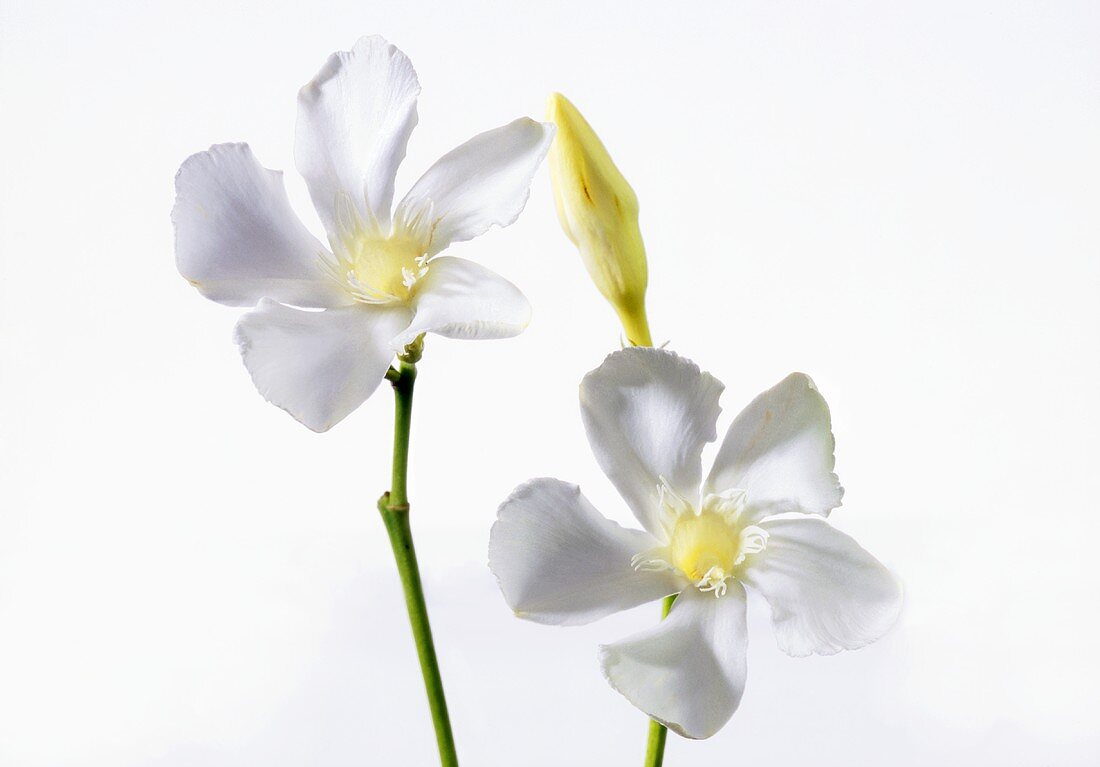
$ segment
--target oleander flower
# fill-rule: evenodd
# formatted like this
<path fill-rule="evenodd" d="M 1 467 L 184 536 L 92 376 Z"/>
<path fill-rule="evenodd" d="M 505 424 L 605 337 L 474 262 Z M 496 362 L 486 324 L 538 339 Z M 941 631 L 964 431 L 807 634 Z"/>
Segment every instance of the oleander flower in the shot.
<path fill-rule="evenodd" d="M 746 681 L 746 586 L 760 592 L 770 605 L 779 647 L 790 655 L 829 654 L 859 648 L 879 638 L 894 623 L 902 602 L 899 584 L 881 563 L 823 519 L 841 504 L 842 489 L 835 474 L 830 415 L 826 403 L 808 376 L 795 372 L 751 402 L 732 423 L 706 479 L 702 480 L 701 453 L 704 444 L 715 440 L 721 382 L 672 352 L 649 348 L 629 348 L 611 355 L 582 381 L 580 395 L 583 420 L 596 460 L 646 530 L 627 530 L 601 516 L 576 486 L 554 479 L 536 479 L 518 487 L 501 506 L 490 537 L 490 564 L 507 602 L 519 617 L 543 623 L 574 625 L 678 593 L 668 618 L 649 629 L 600 649 L 599 660 L 608 682 L 635 706 L 684 737 L 705 738 L 717 733 L 738 707 Z"/>
<path fill-rule="evenodd" d="M 256 306 L 237 324 L 236 337 L 247 369 L 261 394 L 314 431 L 326 431 L 359 406 L 381 383 L 395 355 L 425 332 L 463 339 L 503 338 L 519 334 L 529 322 L 530 306 L 520 291 L 504 278 L 466 259 L 438 255 L 450 245 L 514 222 L 526 204 L 531 181 L 551 142 L 554 126 L 523 118 L 470 139 L 433 164 L 394 208 L 394 178 L 417 120 L 418 79 L 410 61 L 401 51 L 377 36 L 361 38 L 349 52 L 337 52 L 299 93 L 295 158 L 327 236 L 328 248 L 313 236 L 291 210 L 280 173 L 261 167 L 246 144 L 222 144 L 188 158 L 177 173 L 173 216 L 178 271 L 208 298 L 231 306 Z"/>

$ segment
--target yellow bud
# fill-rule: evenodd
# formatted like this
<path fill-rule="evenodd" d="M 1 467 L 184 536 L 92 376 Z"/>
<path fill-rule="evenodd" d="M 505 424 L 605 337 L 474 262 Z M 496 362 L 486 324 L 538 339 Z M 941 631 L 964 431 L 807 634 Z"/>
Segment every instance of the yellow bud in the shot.
<path fill-rule="evenodd" d="M 548 119 L 557 124 L 557 132 L 548 157 L 556 207 L 563 230 L 578 249 L 588 273 L 599 290 L 617 312 L 627 337 L 633 345 L 652 346 L 645 308 L 645 296 L 648 275 L 645 251 L 638 222 L 638 202 L 634 191 L 615 165 L 603 144 L 579 111 L 562 94 L 552 93 L 548 102 Z"/>

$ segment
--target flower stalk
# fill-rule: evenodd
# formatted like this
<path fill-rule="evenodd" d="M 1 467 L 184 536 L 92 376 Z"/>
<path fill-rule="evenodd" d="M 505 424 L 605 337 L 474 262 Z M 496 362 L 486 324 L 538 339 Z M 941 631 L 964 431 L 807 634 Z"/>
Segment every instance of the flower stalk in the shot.
<path fill-rule="evenodd" d="M 438 661 L 435 650 L 410 526 L 407 481 L 408 458 L 414 387 L 422 345 L 422 337 L 408 347 L 397 368 L 392 368 L 386 376 L 395 392 L 395 416 L 391 489 L 379 499 L 378 508 L 386 528 L 399 574 L 435 731 L 441 766 L 457 767 L 458 763 Z"/>
<path fill-rule="evenodd" d="M 649 723 L 644 767 L 662 767 L 667 736 L 667 727 L 654 719 L 650 719 Z M 665 598 L 662 603 L 661 619 L 664 620 L 668 615 L 677 595 L 673 594 Z"/>

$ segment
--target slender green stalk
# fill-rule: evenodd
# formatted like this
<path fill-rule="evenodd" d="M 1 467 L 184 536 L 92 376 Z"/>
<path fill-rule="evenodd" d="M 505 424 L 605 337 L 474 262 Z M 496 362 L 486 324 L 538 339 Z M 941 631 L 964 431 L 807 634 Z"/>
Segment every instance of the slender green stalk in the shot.
<path fill-rule="evenodd" d="M 402 358 L 398 369 L 390 371 L 387 377 L 395 391 L 395 421 L 391 488 L 377 503 L 387 531 L 402 585 L 409 617 L 435 730 L 441 765 L 445 767 L 457 767 L 458 763 L 438 662 L 436 655 L 410 527 L 407 482 L 408 456 L 413 394 L 419 348 Z"/>
<path fill-rule="evenodd" d="M 667 735 L 667 728 L 652 718 L 649 723 L 646 751 L 644 767 L 660 767 L 663 763 L 665 746 Z M 667 616 L 677 595 L 672 595 L 663 599 L 661 616 L 662 620 Z"/>

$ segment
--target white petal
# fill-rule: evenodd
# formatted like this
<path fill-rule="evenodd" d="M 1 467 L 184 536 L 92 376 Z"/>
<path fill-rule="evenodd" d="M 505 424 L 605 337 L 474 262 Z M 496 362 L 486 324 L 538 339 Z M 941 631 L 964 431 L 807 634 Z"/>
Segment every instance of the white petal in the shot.
<path fill-rule="evenodd" d="M 819 518 L 805 517 L 796 519 L 767 520 L 760 524 L 769 534 L 766 551 L 753 557 L 743 576 L 746 584 L 760 591 L 771 605 L 773 622 L 780 649 L 793 656 L 815 654 L 830 655 L 845 649 L 858 649 L 878 639 L 894 624 L 901 607 L 901 587 L 890 572 L 851 538 Z"/>
<path fill-rule="evenodd" d="M 579 487 L 554 479 L 534 479 L 517 488 L 499 508 L 497 521 L 492 527 L 489 550 L 490 567 L 497 578 L 506 601 L 519 617 L 543 623 L 570 625 L 582 624 L 678 592 L 682 586 L 670 572 L 636 572 L 630 564 L 633 556 L 658 544 L 645 532 L 625 529 L 602 516 L 581 493 Z"/>
<path fill-rule="evenodd" d="M 366 222 L 376 218 L 384 231 L 388 231 L 395 175 L 406 151 L 408 139 L 417 122 L 416 106 L 420 88 L 414 68 L 405 54 L 379 36 L 361 38 L 350 51 L 333 53 L 314 79 L 299 91 L 295 153 L 296 165 L 309 186 L 313 202 L 330 235 L 336 234 L 337 199 L 345 195 Z"/>
<path fill-rule="evenodd" d="M 417 222 L 417 226 L 430 233 L 429 255 L 437 254 L 453 242 L 469 240 L 483 233 L 494 225 L 507 226 L 514 222 L 525 206 L 534 174 L 547 152 L 554 133 L 554 125 L 521 118 L 502 127 L 480 134 L 443 156 L 420 178 L 397 207 L 396 222 Z"/>
<path fill-rule="evenodd" d="M 746 491 L 751 515 L 754 520 L 785 512 L 799 512 L 827 516 L 832 509 L 841 505 L 843 490 L 834 471 L 834 443 L 828 406 L 810 378 L 804 374 L 794 372 L 775 386 L 757 397 L 740 413 L 729 428 L 706 483 L 706 492 L 721 492 L 736 488 Z"/>
<path fill-rule="evenodd" d="M 744 689 L 747 673 L 746 661 L 747 637 L 745 592 L 739 583 L 732 582 L 726 594 L 718 598 L 695 589 L 687 589 L 677 598 L 668 617 L 655 626 L 623 641 L 600 647 L 600 664 L 609 683 L 639 709 L 681 735 L 699 740 L 716 734 L 738 708 Z"/>
<path fill-rule="evenodd" d="M 450 338 L 465 339 L 494 339 L 512 337 L 522 332 L 530 322 L 531 310 L 529 302 L 516 286 L 494 272 L 468 260 L 452 257 L 438 257 L 428 262 L 428 274 L 416 283 L 413 304 L 415 315 L 407 329 L 392 341 L 393 348 L 399 351 L 421 333 L 430 332 Z"/>
<path fill-rule="evenodd" d="M 280 172 L 262 168 L 246 144 L 222 144 L 188 158 L 180 168 L 175 179 L 176 198 L 171 217 L 175 228 L 175 247 L 178 271 L 208 298 L 232 306 L 254 306 L 263 296 L 300 306 L 321 307 L 345 305 L 352 300 L 320 269 L 321 257 L 327 249 L 307 231 L 290 207 Z"/>
<path fill-rule="evenodd" d="M 326 431 L 349 414 L 370 396 L 384 378 L 394 354 L 389 345 L 390 339 L 408 323 L 408 309 L 357 305 L 319 312 L 294 309 L 266 299 L 238 322 L 236 337 L 246 366 L 258 390 L 270 402 L 285 410 L 314 432 Z"/>
<path fill-rule="evenodd" d="M 716 439 L 716 420 L 720 410 L 718 400 L 724 385 L 690 361 L 666 350 L 637 347 L 613 353 L 595 370 L 586 375 L 580 386 L 581 410 L 587 434 L 598 462 L 645 528 L 658 537 L 665 536 L 664 519 L 659 489 L 660 477 L 693 506 L 698 505 L 701 474 L 701 454 L 703 445 Z"/>

